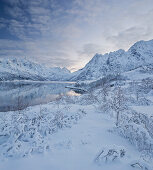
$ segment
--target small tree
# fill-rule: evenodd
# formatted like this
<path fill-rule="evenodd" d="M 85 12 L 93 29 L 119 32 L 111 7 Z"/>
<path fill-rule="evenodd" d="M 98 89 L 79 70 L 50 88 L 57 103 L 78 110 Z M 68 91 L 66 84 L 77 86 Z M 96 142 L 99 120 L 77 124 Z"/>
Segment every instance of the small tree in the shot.
<path fill-rule="evenodd" d="M 109 96 L 110 88 L 110 84 L 108 83 L 104 84 L 102 84 L 100 92 L 102 96 L 102 100 L 104 103 L 107 102 L 107 97 Z"/>
<path fill-rule="evenodd" d="M 110 83 L 109 82 L 107 83 L 102 83 L 100 90 L 98 96 L 99 94 L 99 100 L 98 98 L 100 106 L 100 110 L 105 113 L 107 113 L 109 111 L 110 107 L 110 103 L 109 99 L 110 89 L 111 91 L 110 87 Z"/>
<path fill-rule="evenodd" d="M 147 93 L 152 89 L 153 89 L 153 79 L 149 78 L 145 78 L 147 79 L 142 79 L 141 86 L 142 92 Z"/>
<path fill-rule="evenodd" d="M 141 90 L 139 85 L 137 81 L 133 80 L 130 84 L 131 90 L 135 96 L 136 97 L 136 101 L 139 101 L 139 99 L 141 95 Z"/>
<path fill-rule="evenodd" d="M 114 89 L 114 91 L 111 101 L 111 107 L 116 113 L 116 126 L 120 125 L 119 124 L 119 119 L 121 112 L 125 110 L 126 109 L 125 98 L 123 91 L 121 88 L 122 87 L 116 87 L 118 88 Z"/>

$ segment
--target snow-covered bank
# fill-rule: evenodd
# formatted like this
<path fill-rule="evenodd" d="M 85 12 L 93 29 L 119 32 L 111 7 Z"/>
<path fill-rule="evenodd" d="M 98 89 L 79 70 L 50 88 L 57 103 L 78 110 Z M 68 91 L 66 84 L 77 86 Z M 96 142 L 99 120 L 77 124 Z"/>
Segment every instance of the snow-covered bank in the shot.
<path fill-rule="evenodd" d="M 14 81 L 12 82 L 0 82 L 0 112 L 15 111 L 15 110 L 24 109 L 29 106 L 31 106 L 49 103 L 49 102 L 54 101 L 64 95 L 78 95 L 78 93 L 73 92 L 71 89 L 65 88 L 67 85 L 73 85 L 73 83 L 67 82 L 53 82 L 51 81 L 47 82 L 25 81 Z"/>
<path fill-rule="evenodd" d="M 24 84 L 22 85 L 27 84 L 50 84 L 54 83 L 63 84 L 73 84 L 76 82 L 64 81 L 41 81 L 37 80 L 39 81 L 35 80 L 14 80 L 10 81 L 9 80 L 5 81 L 1 81 L 0 83 L 7 83 L 20 84 Z"/>

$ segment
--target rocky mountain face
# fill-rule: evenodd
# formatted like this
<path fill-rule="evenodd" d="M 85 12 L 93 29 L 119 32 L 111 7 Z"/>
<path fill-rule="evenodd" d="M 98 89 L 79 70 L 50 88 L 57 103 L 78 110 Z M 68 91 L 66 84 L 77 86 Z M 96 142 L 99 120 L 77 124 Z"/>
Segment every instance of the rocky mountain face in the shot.
<path fill-rule="evenodd" d="M 153 40 L 149 40 L 151 41 L 140 41 L 134 44 L 127 52 L 121 49 L 117 51 L 104 54 L 105 55 L 100 54 L 96 54 L 86 65 L 83 69 L 81 69 L 76 72 L 72 74 L 71 80 L 89 80 L 98 79 L 106 75 L 111 74 L 117 74 L 135 69 L 142 66 L 153 65 Z"/>

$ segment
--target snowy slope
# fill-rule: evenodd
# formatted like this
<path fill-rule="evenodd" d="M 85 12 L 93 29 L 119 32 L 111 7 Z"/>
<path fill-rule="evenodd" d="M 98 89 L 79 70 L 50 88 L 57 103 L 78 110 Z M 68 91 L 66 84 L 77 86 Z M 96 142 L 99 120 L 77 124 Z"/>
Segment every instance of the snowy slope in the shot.
<path fill-rule="evenodd" d="M 133 70 L 128 71 L 121 74 L 127 79 L 132 81 L 136 80 L 134 81 L 139 81 L 143 79 L 148 77 L 153 78 L 153 65 L 148 65 L 146 66 L 142 66 L 137 68 Z"/>
<path fill-rule="evenodd" d="M 65 68 L 61 68 L 57 67 L 53 68 L 48 68 L 42 65 L 23 59 L 18 59 L 14 58 L 10 59 L 6 58 L 8 59 L 0 59 L 0 80 L 38 80 L 59 80 L 68 79 L 66 78 L 70 76 L 70 71 Z"/>
<path fill-rule="evenodd" d="M 97 54 L 88 62 L 84 68 L 74 73 L 71 79 L 74 80 L 86 80 L 97 79 L 102 77 L 108 74 L 115 74 L 124 72 L 132 70 L 137 68 L 141 66 L 144 66 L 149 64 L 153 64 L 153 40 L 149 40 L 151 41 L 140 41 L 136 43 L 126 52 L 124 50 L 120 50 L 113 52 L 107 53 L 103 55 L 101 54 Z"/>
<path fill-rule="evenodd" d="M 63 115 L 67 114 L 69 117 L 64 117 L 63 123 L 66 118 L 70 118 L 74 115 L 79 111 L 78 122 L 72 119 L 70 124 L 66 127 L 61 130 L 60 128 L 51 135 L 44 136 L 43 142 L 41 144 L 41 138 L 37 134 L 27 142 L 23 137 L 18 141 L 21 146 L 17 149 L 14 147 L 11 151 L 11 148 L 5 156 L 13 154 L 14 158 L 11 162 L 11 158 L 8 158 L 8 161 L 0 161 L 0 169 L 7 170 L 12 170 L 12 166 L 16 170 L 34 170 L 32 169 L 41 170 L 51 170 L 49 169 L 58 170 L 102 170 L 115 170 L 113 169 L 122 170 L 134 170 L 131 166 L 134 160 L 139 161 L 140 157 L 140 153 L 125 139 L 120 136 L 110 132 L 114 125 L 114 120 L 111 116 L 104 114 L 99 114 L 93 106 L 83 106 L 75 104 L 68 104 L 66 108 L 60 105 Z M 122 158 L 118 158 L 114 161 L 109 161 L 106 163 L 105 161 L 99 162 L 94 160 L 104 147 L 105 149 L 112 148 L 118 151 L 118 148 L 124 148 L 126 152 L 125 156 Z M 57 107 L 51 104 L 49 105 L 43 105 L 42 112 L 51 117 L 53 117 L 51 110 L 57 112 Z M 31 107 L 24 113 L 32 117 L 39 112 L 37 107 Z M 29 151 L 33 146 L 35 152 L 30 156 L 26 158 L 27 159 L 18 157 Z M 43 148 L 46 144 L 50 146 L 48 151 L 44 155 L 41 150 L 40 146 Z M 13 142 L 9 143 L 7 140 L 7 144 L 1 153 L 3 153 L 7 147 L 11 146 Z M 42 124 L 43 130 L 51 126 L 45 122 L 45 124 Z M 83 110 L 86 114 L 82 117 L 79 110 Z M 8 112 L 8 119 L 12 113 Z M 32 144 L 33 141 L 36 141 L 34 147 Z M 47 119 L 49 124 L 51 118 Z M 1 148 L 5 144 L 1 145 Z M 65 120 L 68 122 L 68 119 Z M 15 138 L 15 134 L 13 138 Z M 35 151 L 36 149 L 39 151 Z"/>

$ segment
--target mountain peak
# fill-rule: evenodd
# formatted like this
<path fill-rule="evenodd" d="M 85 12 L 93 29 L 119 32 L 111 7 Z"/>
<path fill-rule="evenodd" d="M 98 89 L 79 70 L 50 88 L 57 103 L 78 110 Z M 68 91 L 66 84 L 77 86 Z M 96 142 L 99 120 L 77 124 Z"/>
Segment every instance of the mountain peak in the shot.
<path fill-rule="evenodd" d="M 85 67 L 73 73 L 69 73 L 71 72 L 66 68 L 54 67 L 56 68 L 49 68 L 44 66 L 37 63 L 32 62 L 28 60 L 19 58 L 1 59 L 0 62 L 0 76 L 1 80 L 12 80 L 19 79 L 42 80 L 87 80 L 98 79 L 104 77 L 105 75 L 112 74 L 116 74 L 132 70 L 142 66 L 146 66 L 149 64 L 153 64 L 153 40 L 145 41 L 142 40 L 137 42 L 126 51 L 120 49 L 116 51 L 104 54 L 104 55 L 97 53 L 94 56 L 85 66 Z"/>
<path fill-rule="evenodd" d="M 150 64 L 153 64 L 153 40 L 145 41 L 142 40 L 137 42 L 132 46 L 131 46 L 127 52 L 123 51 L 125 50 L 120 49 L 116 51 L 104 54 L 105 55 L 99 54 L 95 54 L 93 58 L 88 62 L 84 68 L 76 72 L 75 73 L 73 78 L 72 76 L 72 80 L 76 80 L 79 79 L 83 80 L 90 79 L 97 79 L 102 77 L 108 74 L 114 74 L 132 70 L 138 67 Z"/>

